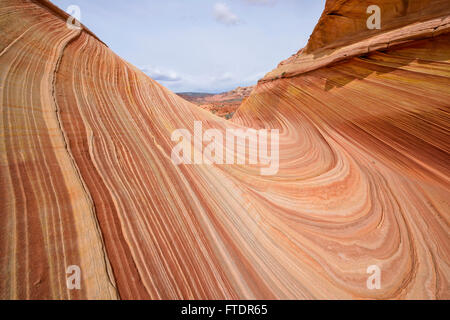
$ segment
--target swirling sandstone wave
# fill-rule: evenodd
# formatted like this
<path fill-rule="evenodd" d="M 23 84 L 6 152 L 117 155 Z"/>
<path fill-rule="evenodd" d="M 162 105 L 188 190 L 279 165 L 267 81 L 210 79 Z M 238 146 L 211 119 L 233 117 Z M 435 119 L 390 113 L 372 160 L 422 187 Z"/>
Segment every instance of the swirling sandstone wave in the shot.
<path fill-rule="evenodd" d="M 2 0 L 0 7 L 0 45 L 1 152 L 0 209 L 0 298 L 78 299 L 82 298 L 203 299 L 258 298 L 262 299 L 367 298 L 409 298 L 448 299 L 450 271 L 449 214 L 449 164 L 450 38 L 446 32 L 395 48 L 359 55 L 338 64 L 325 65 L 289 78 L 260 82 L 229 123 L 176 96 L 116 55 L 88 31 L 66 29 L 64 16 L 44 1 Z M 174 165 L 170 157 L 172 148 L 171 133 L 180 127 L 193 131 L 194 121 L 202 121 L 204 130 L 250 127 L 280 129 L 280 170 L 275 176 L 261 176 L 256 165 Z M 82 290 L 68 290 L 65 285 L 67 265 L 80 265 L 82 272 Z M 382 271 L 381 290 L 369 290 L 366 285 L 369 265 L 378 265 Z"/>

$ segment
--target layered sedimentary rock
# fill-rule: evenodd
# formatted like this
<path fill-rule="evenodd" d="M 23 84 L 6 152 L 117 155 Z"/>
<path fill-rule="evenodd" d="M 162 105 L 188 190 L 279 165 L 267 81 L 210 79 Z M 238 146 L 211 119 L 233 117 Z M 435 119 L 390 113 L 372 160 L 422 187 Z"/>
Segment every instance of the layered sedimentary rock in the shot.
<path fill-rule="evenodd" d="M 66 16 L 44 1 L 6 0 L 0 1 L 0 97 L 2 115 L 0 125 L 0 298 L 78 299 L 82 298 L 133 299 L 231 299 L 398 298 L 448 299 L 450 271 L 449 214 L 449 163 L 450 39 L 445 30 L 399 46 L 355 56 L 338 64 L 316 64 L 306 73 L 296 67 L 290 78 L 261 81 L 230 122 L 215 116 L 175 95 L 114 54 L 109 48 L 84 28 L 75 31 L 66 27 Z M 231 128 L 278 129 L 280 133 L 280 161 L 278 174 L 262 177 L 258 165 L 175 165 L 171 159 L 173 130 L 183 128 L 194 133 L 194 121 L 202 121 L 203 130 L 212 128 L 222 131 Z M 80 291 L 66 288 L 67 266 L 79 265 L 82 275 Z M 381 269 L 381 288 L 372 290 L 367 287 L 367 267 L 375 265 Z M 436 15 L 415 17 L 407 11 L 407 27 L 417 22 L 430 23 Z M 444 16 L 448 7 L 440 2 Z"/>
<path fill-rule="evenodd" d="M 250 86 L 248 87 L 239 87 L 233 90 L 226 92 L 218 94 L 187 93 L 179 93 L 178 95 L 187 100 L 199 106 L 204 109 L 209 111 L 218 116 L 223 118 L 230 119 L 245 99 L 249 97 L 255 86 Z"/>
<path fill-rule="evenodd" d="M 357 56 L 366 54 L 379 50 L 384 50 L 404 44 L 435 37 L 449 32 L 450 26 L 450 2 L 446 0 L 382 0 L 372 1 L 346 0 L 332 0 L 326 2 L 326 7 L 306 47 L 286 60 L 281 62 L 277 68 L 265 76 L 261 81 L 297 76 L 303 73 Z M 379 9 L 379 16 L 380 23 L 379 28 L 369 29 L 366 22 L 370 19 L 370 13 L 373 9 L 367 10 L 376 5 Z"/>

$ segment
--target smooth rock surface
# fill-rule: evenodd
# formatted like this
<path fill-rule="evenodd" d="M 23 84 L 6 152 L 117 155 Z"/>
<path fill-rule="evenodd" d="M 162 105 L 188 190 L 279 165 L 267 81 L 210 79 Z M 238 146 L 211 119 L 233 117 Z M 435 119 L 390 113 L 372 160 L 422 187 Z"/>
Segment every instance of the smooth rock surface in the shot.
<path fill-rule="evenodd" d="M 336 64 L 328 64 L 291 78 L 260 82 L 230 122 L 210 114 L 167 90 L 115 54 L 87 30 L 68 30 L 64 15 L 43 1 L 5 0 L 0 1 L 0 178 L 0 299 L 417 299 L 449 299 L 450 259 L 449 103 L 450 99 L 450 42 L 448 33 L 409 42 L 402 47 L 371 53 Z M 171 141 L 172 131 L 183 127 L 193 133 L 194 121 L 202 121 L 203 129 L 252 128 L 280 129 L 280 170 L 275 176 L 261 176 L 258 165 L 174 165 L 170 156 L 175 143 Z M 66 289 L 66 270 L 69 265 L 79 265 L 82 272 L 81 290 Z M 382 270 L 381 290 L 369 290 L 366 285 L 368 266 L 377 265 Z M 426 15 L 420 22 L 427 23 Z"/>

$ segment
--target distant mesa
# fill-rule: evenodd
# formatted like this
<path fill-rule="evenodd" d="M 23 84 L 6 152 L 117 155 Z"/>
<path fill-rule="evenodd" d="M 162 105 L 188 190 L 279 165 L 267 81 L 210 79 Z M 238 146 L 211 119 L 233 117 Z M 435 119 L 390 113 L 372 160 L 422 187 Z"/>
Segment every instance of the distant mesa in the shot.
<path fill-rule="evenodd" d="M 231 91 L 226 92 L 217 94 L 205 93 L 190 92 L 178 93 L 179 96 L 185 99 L 218 116 L 229 120 L 240 106 L 245 99 L 249 97 L 255 86 L 250 86 L 246 87 L 239 87 Z"/>

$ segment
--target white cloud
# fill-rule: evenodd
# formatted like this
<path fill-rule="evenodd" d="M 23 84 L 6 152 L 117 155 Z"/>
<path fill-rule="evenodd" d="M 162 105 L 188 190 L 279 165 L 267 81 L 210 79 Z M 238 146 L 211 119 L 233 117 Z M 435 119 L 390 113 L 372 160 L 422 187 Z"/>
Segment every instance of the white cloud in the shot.
<path fill-rule="evenodd" d="M 175 92 L 203 92 L 220 93 L 234 89 L 239 86 L 246 86 L 255 84 L 265 73 L 261 73 L 249 75 L 237 75 L 231 72 L 227 72 L 216 74 L 187 74 L 170 71 L 166 71 L 162 68 L 158 68 L 146 66 L 146 67 L 140 69 L 154 80 L 158 81 L 164 86 Z"/>
<path fill-rule="evenodd" d="M 240 83 L 240 79 L 233 74 L 229 72 L 224 72 L 226 73 L 216 74 L 217 75 L 211 74 L 183 74 L 181 82 L 171 83 L 162 81 L 162 84 L 167 86 L 171 89 L 177 92 L 183 91 L 206 92 L 214 92 L 216 93 L 229 90 L 227 89 L 237 87 Z"/>
<path fill-rule="evenodd" d="M 277 0 L 244 0 L 248 3 L 256 5 L 270 5 L 274 4 Z"/>
<path fill-rule="evenodd" d="M 224 82 L 228 81 L 233 80 L 233 74 L 229 72 L 226 72 L 218 76 L 215 76 L 211 77 L 211 80 L 214 82 Z"/>
<path fill-rule="evenodd" d="M 213 11 L 215 19 L 217 21 L 226 25 L 235 25 L 239 23 L 240 21 L 236 14 L 234 14 L 226 4 L 222 3 L 216 3 L 214 6 L 214 11 Z"/>
<path fill-rule="evenodd" d="M 141 70 L 154 80 L 161 81 L 168 81 L 173 82 L 182 80 L 181 79 L 181 78 L 176 72 L 169 70 L 163 70 L 149 66 L 147 66 L 141 69 Z"/>

